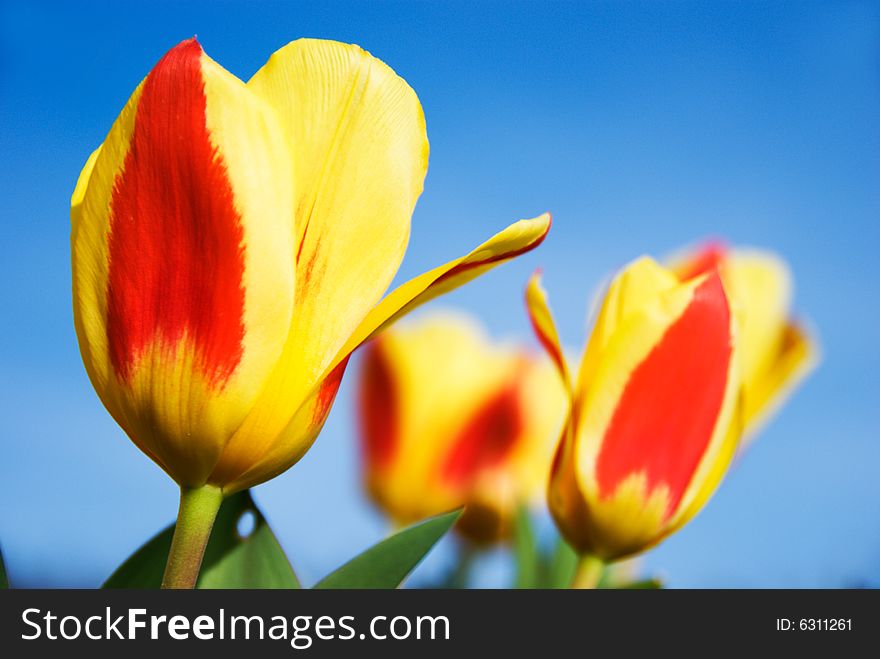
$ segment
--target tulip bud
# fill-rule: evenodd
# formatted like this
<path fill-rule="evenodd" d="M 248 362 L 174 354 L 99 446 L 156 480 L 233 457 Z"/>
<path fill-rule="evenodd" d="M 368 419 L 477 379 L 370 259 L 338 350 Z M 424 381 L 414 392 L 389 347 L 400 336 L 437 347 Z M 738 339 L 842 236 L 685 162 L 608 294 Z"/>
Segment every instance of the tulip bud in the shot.
<path fill-rule="evenodd" d="M 456 529 L 477 544 L 491 542 L 507 536 L 517 507 L 541 498 L 556 439 L 564 417 L 567 400 L 549 361 L 515 346 L 492 343 L 480 326 L 466 316 L 436 315 L 416 323 L 387 330 L 367 347 L 358 383 L 358 405 L 365 485 L 372 498 L 396 523 L 405 524 L 464 505 L 466 510 Z"/>
<path fill-rule="evenodd" d="M 569 378 L 539 279 L 533 276 L 526 293 L 529 310 L 538 335 L 555 360 L 572 396 L 571 412 L 551 469 L 548 497 L 551 512 L 564 536 L 577 551 L 608 560 L 629 556 L 652 546 L 691 519 L 713 493 L 729 465 L 741 428 L 738 412 L 739 384 L 735 325 L 721 278 L 715 270 L 681 282 L 674 273 L 643 257 L 624 268 L 611 282 L 601 306 L 575 382 Z"/>
<path fill-rule="evenodd" d="M 818 360 L 818 344 L 802 324 L 791 318 L 792 276 L 786 263 L 775 254 L 757 250 L 731 250 L 720 244 L 711 243 L 678 257 L 673 266 L 679 278 L 688 279 L 717 267 L 724 282 L 738 326 L 743 385 L 742 395 L 744 431 L 744 442 L 748 443 L 767 420 L 815 366 Z"/>
<path fill-rule="evenodd" d="M 180 484 L 189 489 L 210 485 L 227 494 L 262 482 L 290 468 L 310 447 L 327 417 L 351 351 L 398 316 L 539 244 L 549 228 L 549 215 L 516 223 L 464 257 L 421 275 L 379 302 L 402 260 L 410 230 L 410 220 L 427 169 L 428 147 L 423 111 L 413 90 L 387 66 L 355 45 L 304 39 L 281 48 L 246 84 L 212 61 L 193 38 L 170 49 L 135 90 L 100 147 L 89 158 L 74 191 L 71 209 L 74 319 L 83 361 L 102 402 L 136 445 Z"/>

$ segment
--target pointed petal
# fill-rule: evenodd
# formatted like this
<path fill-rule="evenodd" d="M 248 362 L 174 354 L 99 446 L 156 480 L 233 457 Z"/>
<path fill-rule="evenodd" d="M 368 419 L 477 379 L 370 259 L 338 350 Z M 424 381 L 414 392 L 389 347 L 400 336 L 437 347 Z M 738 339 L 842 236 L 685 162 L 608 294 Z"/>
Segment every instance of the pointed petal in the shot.
<path fill-rule="evenodd" d="M 562 380 L 563 386 L 570 396 L 573 394 L 572 383 L 564 352 L 562 348 L 555 322 L 549 307 L 548 297 L 541 283 L 541 275 L 540 270 L 536 270 L 528 282 L 525 294 L 526 306 L 530 320 L 537 337 L 555 365 Z"/>
<path fill-rule="evenodd" d="M 566 538 L 581 551 L 587 551 L 592 544 L 590 540 L 589 518 L 584 496 L 577 480 L 574 460 L 577 429 L 577 406 L 572 381 L 545 290 L 541 285 L 540 274 L 537 270 L 529 280 L 526 290 L 526 307 L 533 327 L 540 342 L 547 352 L 559 376 L 562 387 L 567 396 L 567 412 L 551 465 L 547 493 L 548 506 L 558 527 Z"/>
<path fill-rule="evenodd" d="M 210 482 L 235 482 L 237 487 L 261 482 L 260 473 L 277 474 L 292 466 L 314 441 L 313 425 L 317 416 L 310 411 L 330 375 L 339 373 L 353 350 L 398 318 L 424 303 L 454 289 L 496 266 L 532 249 L 541 243 L 550 227 L 550 215 L 546 214 L 537 218 L 517 222 L 495 236 L 464 257 L 457 259 L 406 282 L 390 293 L 368 314 L 325 369 L 303 393 L 303 381 L 300 373 L 289 368 L 295 357 L 284 355 L 264 390 L 263 398 L 226 446 Z M 299 348 L 289 341 L 284 351 L 293 353 Z"/>
<path fill-rule="evenodd" d="M 401 317 L 423 304 L 455 289 L 483 274 L 500 264 L 529 251 L 541 244 L 550 228 L 551 220 L 549 212 L 538 217 L 514 223 L 479 246 L 467 255 L 444 264 L 401 285 L 384 298 L 367 316 L 345 343 L 332 363 L 338 363 L 358 346 Z"/>

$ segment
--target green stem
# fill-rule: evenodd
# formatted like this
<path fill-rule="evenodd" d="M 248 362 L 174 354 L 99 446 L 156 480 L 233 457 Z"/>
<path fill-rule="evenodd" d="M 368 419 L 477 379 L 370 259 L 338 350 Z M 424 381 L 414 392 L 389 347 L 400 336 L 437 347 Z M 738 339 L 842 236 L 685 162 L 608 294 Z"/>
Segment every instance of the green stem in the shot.
<path fill-rule="evenodd" d="M 605 563 L 600 559 L 595 556 L 589 554 L 585 554 L 580 557 L 570 588 L 577 589 L 593 589 L 597 588 L 603 574 L 605 567 Z"/>
<path fill-rule="evenodd" d="M 209 485 L 197 488 L 181 487 L 180 503 L 177 521 L 162 583 L 162 589 L 191 589 L 195 588 L 206 546 L 210 537 L 214 521 L 223 499 L 222 489 Z"/>

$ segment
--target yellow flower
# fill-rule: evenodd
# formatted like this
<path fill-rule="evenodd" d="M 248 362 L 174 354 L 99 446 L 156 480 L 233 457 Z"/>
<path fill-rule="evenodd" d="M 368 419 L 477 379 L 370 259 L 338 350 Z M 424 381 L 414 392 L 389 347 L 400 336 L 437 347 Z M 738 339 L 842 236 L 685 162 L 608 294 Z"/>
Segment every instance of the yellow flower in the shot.
<path fill-rule="evenodd" d="M 433 315 L 411 325 L 389 329 L 367 346 L 358 384 L 359 415 L 365 484 L 372 498 L 397 523 L 406 524 L 465 504 L 465 512 L 457 527 L 464 536 L 481 544 L 507 536 L 517 507 L 542 497 L 556 439 L 564 419 L 567 399 L 548 359 L 514 345 L 493 343 L 475 321 L 463 315 Z"/>
<path fill-rule="evenodd" d="M 270 479 L 298 461 L 316 438 L 330 409 L 350 352 L 388 323 L 414 307 L 539 244 L 549 228 L 549 215 L 516 223 L 469 254 L 406 283 L 380 301 L 405 253 L 412 211 L 421 192 L 429 157 L 423 112 L 414 91 L 387 66 L 358 47 L 329 41 L 299 40 L 281 48 L 246 84 L 212 61 L 193 38 L 169 50 L 134 91 L 100 148 L 92 154 L 81 174 L 72 199 L 73 302 L 76 328 L 84 363 L 102 402 L 136 445 L 186 489 L 210 485 L 227 494 Z"/>
<path fill-rule="evenodd" d="M 548 495 L 549 506 L 560 531 L 577 551 L 607 560 L 618 559 L 651 547 L 691 519 L 711 496 L 726 471 L 741 432 L 738 402 L 740 389 L 735 323 L 720 276 L 714 271 L 681 281 L 673 272 L 644 257 L 625 267 L 611 282 L 592 330 L 576 381 L 571 378 L 538 276 L 533 277 L 527 289 L 527 305 L 538 336 L 555 362 L 571 398 L 569 417 L 552 466 Z"/>
<path fill-rule="evenodd" d="M 721 274 L 738 324 L 743 383 L 742 398 L 745 429 L 744 440 L 747 444 L 766 421 L 816 365 L 818 360 L 818 344 L 803 325 L 791 317 L 792 277 L 787 264 L 775 254 L 757 250 L 731 250 L 718 243 L 709 243 L 674 258 L 672 265 L 679 277 L 686 278 L 717 268 Z"/>

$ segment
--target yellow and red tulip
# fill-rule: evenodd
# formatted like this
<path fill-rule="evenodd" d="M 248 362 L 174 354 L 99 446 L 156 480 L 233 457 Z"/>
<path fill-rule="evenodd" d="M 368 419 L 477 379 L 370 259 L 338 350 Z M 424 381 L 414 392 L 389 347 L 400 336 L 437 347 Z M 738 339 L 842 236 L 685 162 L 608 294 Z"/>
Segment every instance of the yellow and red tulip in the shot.
<path fill-rule="evenodd" d="M 679 256 L 673 266 L 680 278 L 686 279 L 716 268 L 721 274 L 737 321 L 743 384 L 742 393 L 744 432 L 744 443 L 750 441 L 763 424 L 817 364 L 818 344 L 803 324 L 791 318 L 792 278 L 788 265 L 775 254 L 759 250 L 730 249 L 722 244 L 712 242 Z"/>
<path fill-rule="evenodd" d="M 422 189 L 429 155 L 423 111 L 413 90 L 386 65 L 358 47 L 330 41 L 300 40 L 283 47 L 245 84 L 208 57 L 194 38 L 170 49 L 135 90 L 100 147 L 89 157 L 74 191 L 71 208 L 74 318 L 83 361 L 102 402 L 136 445 L 185 488 L 209 484 L 229 493 L 263 482 L 292 466 L 312 444 L 330 409 L 351 351 L 404 312 L 539 244 L 549 228 L 549 215 L 516 223 L 470 253 L 402 285 L 380 301 L 402 259 L 409 236 L 411 214 Z"/>
<path fill-rule="evenodd" d="M 517 508 L 542 497 L 555 444 L 566 411 L 567 399 L 549 360 L 517 346 L 493 343 L 475 321 L 462 315 L 435 315 L 405 326 L 389 329 L 367 346 L 358 384 L 358 401 L 365 484 L 372 498 L 396 523 L 405 524 L 464 505 L 465 511 L 456 528 L 466 537 L 480 544 L 506 537 Z"/>
<path fill-rule="evenodd" d="M 684 280 L 650 259 L 642 258 L 622 269 L 609 286 L 584 353 L 576 382 L 570 375 L 538 276 L 534 275 L 527 289 L 527 305 L 538 336 L 555 362 L 571 399 L 569 416 L 552 466 L 548 494 L 549 507 L 560 530 L 576 551 L 608 560 L 617 559 L 651 547 L 691 519 L 711 496 L 726 471 L 740 435 L 739 397 L 740 387 L 736 325 L 720 275 L 715 270 Z"/>

